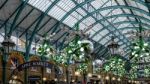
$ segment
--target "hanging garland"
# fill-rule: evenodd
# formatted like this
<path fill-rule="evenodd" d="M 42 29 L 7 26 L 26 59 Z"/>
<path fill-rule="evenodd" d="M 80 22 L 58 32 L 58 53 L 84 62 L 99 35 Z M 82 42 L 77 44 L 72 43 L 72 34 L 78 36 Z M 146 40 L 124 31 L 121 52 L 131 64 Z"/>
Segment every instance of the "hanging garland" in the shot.
<path fill-rule="evenodd" d="M 145 77 L 150 77 L 150 68 L 148 67 L 147 66 L 144 70 L 144 73 Z"/>
<path fill-rule="evenodd" d="M 126 61 L 125 61 L 120 58 L 116 56 L 111 57 L 106 63 L 104 63 L 103 67 L 104 71 L 109 72 L 111 72 L 115 75 L 122 76 L 126 75 L 125 64 Z"/>
<path fill-rule="evenodd" d="M 45 38 L 43 42 L 41 46 L 40 44 L 39 47 L 37 51 L 40 56 L 43 56 L 49 58 L 51 60 L 53 59 L 51 58 L 55 55 L 55 51 L 54 48 L 50 45 L 50 41 L 46 39 Z"/>
<path fill-rule="evenodd" d="M 128 78 L 133 79 L 138 77 L 137 72 L 138 74 L 138 68 L 137 70 L 138 66 L 136 64 L 132 64 L 131 67 L 132 67 L 129 73 L 129 74 Z"/>

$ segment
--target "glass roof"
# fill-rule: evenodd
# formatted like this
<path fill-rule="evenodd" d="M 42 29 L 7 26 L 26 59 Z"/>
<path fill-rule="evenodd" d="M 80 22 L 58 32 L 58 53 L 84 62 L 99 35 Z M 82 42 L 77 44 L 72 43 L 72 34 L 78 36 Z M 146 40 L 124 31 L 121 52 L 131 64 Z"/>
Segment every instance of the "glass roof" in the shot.
<path fill-rule="evenodd" d="M 142 27 L 145 27 L 143 28 L 148 29 L 150 20 L 149 14 L 149 10 L 147 6 L 146 5 L 144 0 L 29 0 L 29 2 L 28 3 L 44 12 L 53 17 L 72 28 L 74 27 L 77 22 L 79 22 L 80 30 L 83 30 L 87 32 L 85 33 L 90 33 L 90 37 L 94 40 L 97 41 L 102 44 L 106 44 L 106 46 L 109 42 L 106 41 L 110 41 L 110 37 L 111 35 L 115 35 L 117 39 L 115 40 L 117 41 L 121 44 L 125 47 L 129 46 L 130 42 L 131 41 L 127 38 L 131 36 L 128 34 L 126 34 L 127 32 L 132 30 L 136 30 L 136 27 L 138 27 L 140 22 L 142 22 Z"/>

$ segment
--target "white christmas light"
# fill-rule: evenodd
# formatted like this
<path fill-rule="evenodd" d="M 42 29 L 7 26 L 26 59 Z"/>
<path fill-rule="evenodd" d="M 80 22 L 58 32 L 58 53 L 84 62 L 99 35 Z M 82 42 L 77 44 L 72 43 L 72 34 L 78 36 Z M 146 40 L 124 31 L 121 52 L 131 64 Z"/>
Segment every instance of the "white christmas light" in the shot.
<path fill-rule="evenodd" d="M 72 53 L 71 49 L 70 51 L 69 49 L 68 53 Z"/>
<path fill-rule="evenodd" d="M 82 46 L 80 50 L 82 53 L 84 50 L 84 48 Z"/>

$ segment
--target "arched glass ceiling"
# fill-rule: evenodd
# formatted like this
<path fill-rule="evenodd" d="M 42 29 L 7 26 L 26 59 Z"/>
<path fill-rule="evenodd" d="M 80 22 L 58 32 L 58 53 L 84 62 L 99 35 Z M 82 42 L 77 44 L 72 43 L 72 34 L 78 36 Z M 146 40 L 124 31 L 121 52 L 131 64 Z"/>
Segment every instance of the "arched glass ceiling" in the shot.
<path fill-rule="evenodd" d="M 125 34 L 128 31 L 135 30 L 138 28 L 139 22 L 138 23 L 139 19 L 142 23 L 142 25 L 145 29 L 149 29 L 149 21 L 150 23 L 149 11 L 147 7 L 147 4 L 143 1 L 145 0 L 28 0 L 28 1 L 29 4 L 39 9 L 44 12 L 47 12 L 47 14 L 55 18 L 65 24 L 73 28 L 75 25 L 75 23 L 79 22 L 80 24 L 80 29 L 86 31 L 86 33 L 90 33 L 90 37 L 94 40 L 102 44 L 107 45 L 110 41 L 110 37 L 113 33 L 114 36 L 116 36 L 116 41 L 118 41 L 121 45 L 127 49 L 130 47 L 130 40 L 127 38 L 131 35 Z M 46 11 L 47 9 L 50 11 Z M 26 1 L 27 1 L 27 0 L 23 0 Z"/>

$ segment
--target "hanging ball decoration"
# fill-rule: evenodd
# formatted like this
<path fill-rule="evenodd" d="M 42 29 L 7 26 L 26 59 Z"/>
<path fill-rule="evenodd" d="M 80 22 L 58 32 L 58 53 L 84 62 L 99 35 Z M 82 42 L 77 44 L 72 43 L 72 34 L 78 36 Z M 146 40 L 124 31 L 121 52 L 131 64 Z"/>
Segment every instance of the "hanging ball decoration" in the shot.
<path fill-rule="evenodd" d="M 91 41 L 87 40 L 82 40 L 81 43 L 84 43 L 89 44 L 90 52 L 91 54 L 93 52 L 94 48 L 93 43 Z"/>

